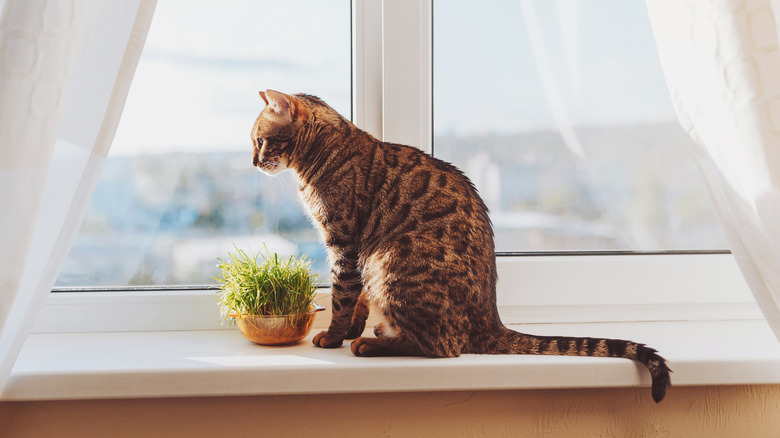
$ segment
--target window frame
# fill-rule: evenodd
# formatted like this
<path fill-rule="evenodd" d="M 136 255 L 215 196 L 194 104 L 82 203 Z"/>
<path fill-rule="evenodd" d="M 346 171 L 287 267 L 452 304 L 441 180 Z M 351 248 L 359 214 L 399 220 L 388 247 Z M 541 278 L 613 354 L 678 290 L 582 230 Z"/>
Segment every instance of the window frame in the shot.
<path fill-rule="evenodd" d="M 636 252 L 625 251 L 579 253 L 497 253 L 499 307 L 506 322 L 617 321 L 723 319 L 752 319 L 762 317 L 733 257 L 728 251 Z M 432 153 L 433 141 L 433 57 L 433 0 L 352 0 L 352 99 L 354 123 L 382 140 L 415 145 Z M 49 297 L 33 329 L 33 333 L 100 331 L 206 330 L 228 328 L 220 324 L 213 286 L 143 288 L 56 288 Z M 329 292 L 324 288 L 318 300 L 329 305 Z M 322 315 L 318 324 L 327 324 L 329 318 Z"/>

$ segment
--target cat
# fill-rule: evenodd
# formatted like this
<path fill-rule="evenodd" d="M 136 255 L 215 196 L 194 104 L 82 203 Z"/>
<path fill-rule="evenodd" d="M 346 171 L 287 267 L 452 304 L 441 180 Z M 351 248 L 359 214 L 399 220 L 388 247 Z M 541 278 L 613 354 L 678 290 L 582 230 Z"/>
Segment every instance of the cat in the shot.
<path fill-rule="evenodd" d="M 358 356 L 412 355 L 434 357 L 455 357 L 465 353 L 570 355 L 627 358 L 644 363 L 652 376 L 652 398 L 660 403 L 671 383 L 667 362 L 653 348 L 626 340 L 528 335 L 510 330 L 500 320 L 496 303 L 497 274 L 492 227 L 486 206 L 467 177 L 454 166 L 413 147 L 383 142 L 359 129 L 317 97 L 304 94 L 289 95 L 271 90 L 258 93 L 266 104 L 254 123 L 251 135 L 253 143 L 253 165 L 263 173 L 272 175 L 289 168 L 298 175 L 301 202 L 326 243 L 332 276 L 332 318 L 328 329 L 313 337 L 314 346 L 326 348 L 340 347 L 345 339 L 352 339 L 351 352 Z M 374 328 L 375 337 L 361 337 L 370 308 L 377 312 L 380 322 Z"/>

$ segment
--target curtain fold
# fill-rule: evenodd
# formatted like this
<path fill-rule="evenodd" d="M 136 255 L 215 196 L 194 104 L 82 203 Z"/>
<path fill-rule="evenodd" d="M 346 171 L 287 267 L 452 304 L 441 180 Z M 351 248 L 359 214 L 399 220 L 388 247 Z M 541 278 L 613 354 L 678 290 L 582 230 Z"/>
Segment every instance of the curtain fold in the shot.
<path fill-rule="evenodd" d="M 156 0 L 70 0 L 52 1 L 0 0 L 0 167 L 0 319 L 0 393 L 4 388 L 25 338 L 55 281 L 82 220 L 112 141 L 151 20 Z"/>
<path fill-rule="evenodd" d="M 780 339 L 780 55 L 777 24 L 780 12 L 780 0 L 724 0 L 716 2 L 693 0 L 646 0 L 662 66 L 679 120 L 691 139 L 693 155 L 703 176 L 715 210 L 729 243 L 730 248 L 766 319 L 776 336 Z"/>

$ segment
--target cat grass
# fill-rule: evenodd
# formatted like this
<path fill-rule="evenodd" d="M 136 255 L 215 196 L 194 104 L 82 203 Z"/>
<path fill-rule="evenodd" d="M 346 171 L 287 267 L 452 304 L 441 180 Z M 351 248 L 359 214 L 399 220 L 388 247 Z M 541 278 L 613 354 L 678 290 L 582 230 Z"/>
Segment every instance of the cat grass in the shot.
<path fill-rule="evenodd" d="M 223 320 L 228 318 L 230 313 L 258 315 L 288 315 L 307 312 L 312 307 L 316 290 L 317 275 L 311 273 L 311 263 L 305 256 L 298 258 L 292 256 L 283 259 L 275 253 L 271 256 L 266 247 L 266 254 L 247 252 L 234 246 L 235 252 L 229 252 L 226 259 L 218 258 L 221 275 L 213 278 L 222 286 L 217 295 Z"/>

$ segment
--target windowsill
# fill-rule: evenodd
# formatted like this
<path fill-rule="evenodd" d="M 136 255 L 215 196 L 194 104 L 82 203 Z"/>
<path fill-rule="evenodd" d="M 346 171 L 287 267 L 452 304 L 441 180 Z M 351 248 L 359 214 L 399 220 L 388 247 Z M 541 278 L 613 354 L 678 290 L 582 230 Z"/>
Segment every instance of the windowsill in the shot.
<path fill-rule="evenodd" d="M 72 399 L 209 396 L 462 390 L 619 387 L 649 386 L 648 371 L 634 362 L 618 359 L 542 356 L 489 356 L 467 355 L 452 359 L 403 358 L 358 358 L 349 353 L 348 342 L 340 349 L 328 350 L 313 348 L 309 339 L 289 347 L 261 347 L 244 340 L 236 330 L 198 331 L 33 334 L 29 336 L 1 399 L 7 401 Z M 646 343 L 660 351 L 669 361 L 674 385 L 691 386 L 780 383 L 780 345 L 763 320 L 549 324 L 513 325 L 514 329 L 531 333 L 604 337 L 622 337 Z"/>

